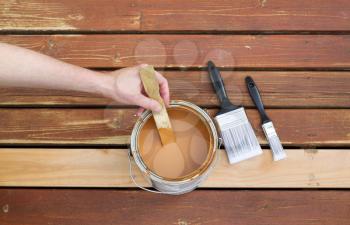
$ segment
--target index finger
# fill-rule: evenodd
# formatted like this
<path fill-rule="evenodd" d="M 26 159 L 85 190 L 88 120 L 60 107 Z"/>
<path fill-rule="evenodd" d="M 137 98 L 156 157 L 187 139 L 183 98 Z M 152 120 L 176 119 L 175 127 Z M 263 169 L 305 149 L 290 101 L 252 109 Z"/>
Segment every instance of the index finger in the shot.
<path fill-rule="evenodd" d="M 155 74 L 157 79 L 160 86 L 160 94 L 164 101 L 167 106 L 169 106 L 170 96 L 168 82 L 166 78 L 163 75 L 156 71 L 156 73 Z"/>

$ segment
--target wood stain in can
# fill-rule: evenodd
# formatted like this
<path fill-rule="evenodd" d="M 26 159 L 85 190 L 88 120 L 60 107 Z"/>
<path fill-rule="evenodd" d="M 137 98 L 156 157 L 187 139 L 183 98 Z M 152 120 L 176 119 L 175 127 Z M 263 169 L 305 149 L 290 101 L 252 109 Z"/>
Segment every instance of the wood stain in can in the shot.
<path fill-rule="evenodd" d="M 210 138 L 208 129 L 204 123 L 194 111 L 180 107 L 175 108 L 170 108 L 168 112 L 172 127 L 176 137 L 176 143 L 162 146 L 160 138 L 152 116 L 146 122 L 140 132 L 138 143 L 141 157 L 149 169 L 158 175 L 167 179 L 176 179 L 180 177 L 184 177 L 199 169 L 206 159 L 208 154 L 210 142 Z M 183 158 L 175 159 L 171 153 L 173 149 L 180 150 Z M 178 172 L 180 168 L 180 175 Z"/>
<path fill-rule="evenodd" d="M 183 101 L 172 101 L 168 110 L 169 117 L 176 137 L 176 144 L 181 151 L 183 158 L 183 162 L 184 166 L 180 173 L 172 173 L 179 170 L 174 167 L 183 167 L 175 163 L 177 162 L 170 157 L 168 159 L 165 153 L 160 157 L 159 152 L 163 152 L 170 149 L 164 149 L 161 143 L 152 115 L 150 111 L 145 111 L 136 123 L 131 136 L 131 152 L 137 165 L 143 173 L 145 177 L 151 182 L 153 187 L 164 193 L 171 194 L 182 194 L 190 191 L 196 188 L 205 179 L 214 165 L 217 158 L 218 138 L 214 123 L 208 114 L 199 107 L 191 103 Z"/>

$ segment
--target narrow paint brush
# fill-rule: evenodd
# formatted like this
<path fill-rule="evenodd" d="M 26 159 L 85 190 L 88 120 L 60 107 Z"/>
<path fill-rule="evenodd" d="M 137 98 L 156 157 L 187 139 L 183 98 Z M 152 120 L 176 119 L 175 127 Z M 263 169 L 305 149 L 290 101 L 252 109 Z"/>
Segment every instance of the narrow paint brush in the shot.
<path fill-rule="evenodd" d="M 260 146 L 256 136 L 248 119 L 245 112 L 244 108 L 233 105 L 228 98 L 224 86 L 224 84 L 219 71 L 215 66 L 213 62 L 209 61 L 208 64 L 208 69 L 212 83 L 218 97 L 220 104 L 220 110 L 215 117 L 216 122 L 220 130 L 228 157 L 230 164 L 236 163 L 249 158 L 262 154 L 262 150 Z"/>
<path fill-rule="evenodd" d="M 277 161 L 286 158 L 286 154 L 284 150 L 282 145 L 271 120 L 270 119 L 267 115 L 265 111 L 259 91 L 254 81 L 251 77 L 249 77 L 249 76 L 245 78 L 248 90 L 252 99 L 258 110 L 262 121 L 262 127 L 269 144 L 273 154 L 274 161 Z"/>

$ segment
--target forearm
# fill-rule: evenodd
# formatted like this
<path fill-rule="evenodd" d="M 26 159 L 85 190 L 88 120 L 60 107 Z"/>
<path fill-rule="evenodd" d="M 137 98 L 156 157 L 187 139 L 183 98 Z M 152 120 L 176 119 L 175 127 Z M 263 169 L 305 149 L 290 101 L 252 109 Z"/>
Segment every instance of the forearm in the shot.
<path fill-rule="evenodd" d="M 142 112 L 143 108 L 150 109 L 154 111 L 158 111 L 162 108 L 158 101 L 151 99 L 144 95 L 139 74 L 139 70 L 144 65 L 139 65 L 105 73 L 101 73 L 93 71 L 63 62 L 36 52 L 15 46 L 0 43 L 0 86 L 25 87 L 80 91 L 99 94 L 124 104 L 133 104 L 141 106 L 138 113 Z M 159 72 L 155 74 L 160 86 L 160 93 L 167 105 L 169 104 L 169 90 L 167 81 Z"/>
<path fill-rule="evenodd" d="M 100 73 L 60 61 L 33 51 L 6 44 L 0 43 L 0 86 L 9 86 L 20 87 L 56 89 L 65 90 L 70 90 L 87 92 L 101 94 L 107 96 L 110 91 L 110 86 L 113 84 L 108 84 L 110 78 Z"/>

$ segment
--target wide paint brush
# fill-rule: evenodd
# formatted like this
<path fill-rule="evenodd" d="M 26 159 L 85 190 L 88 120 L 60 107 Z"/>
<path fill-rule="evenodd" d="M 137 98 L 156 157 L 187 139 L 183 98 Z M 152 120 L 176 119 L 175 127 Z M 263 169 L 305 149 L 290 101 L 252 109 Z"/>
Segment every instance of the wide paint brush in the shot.
<path fill-rule="evenodd" d="M 215 118 L 221 133 L 230 164 L 236 163 L 249 158 L 262 154 L 262 150 L 257 139 L 250 123 L 246 115 L 244 108 L 233 105 L 228 98 L 224 86 L 224 84 L 219 71 L 215 66 L 213 62 L 209 61 L 208 64 L 208 69 L 212 83 L 218 97 L 220 104 L 220 110 L 217 114 Z"/>

